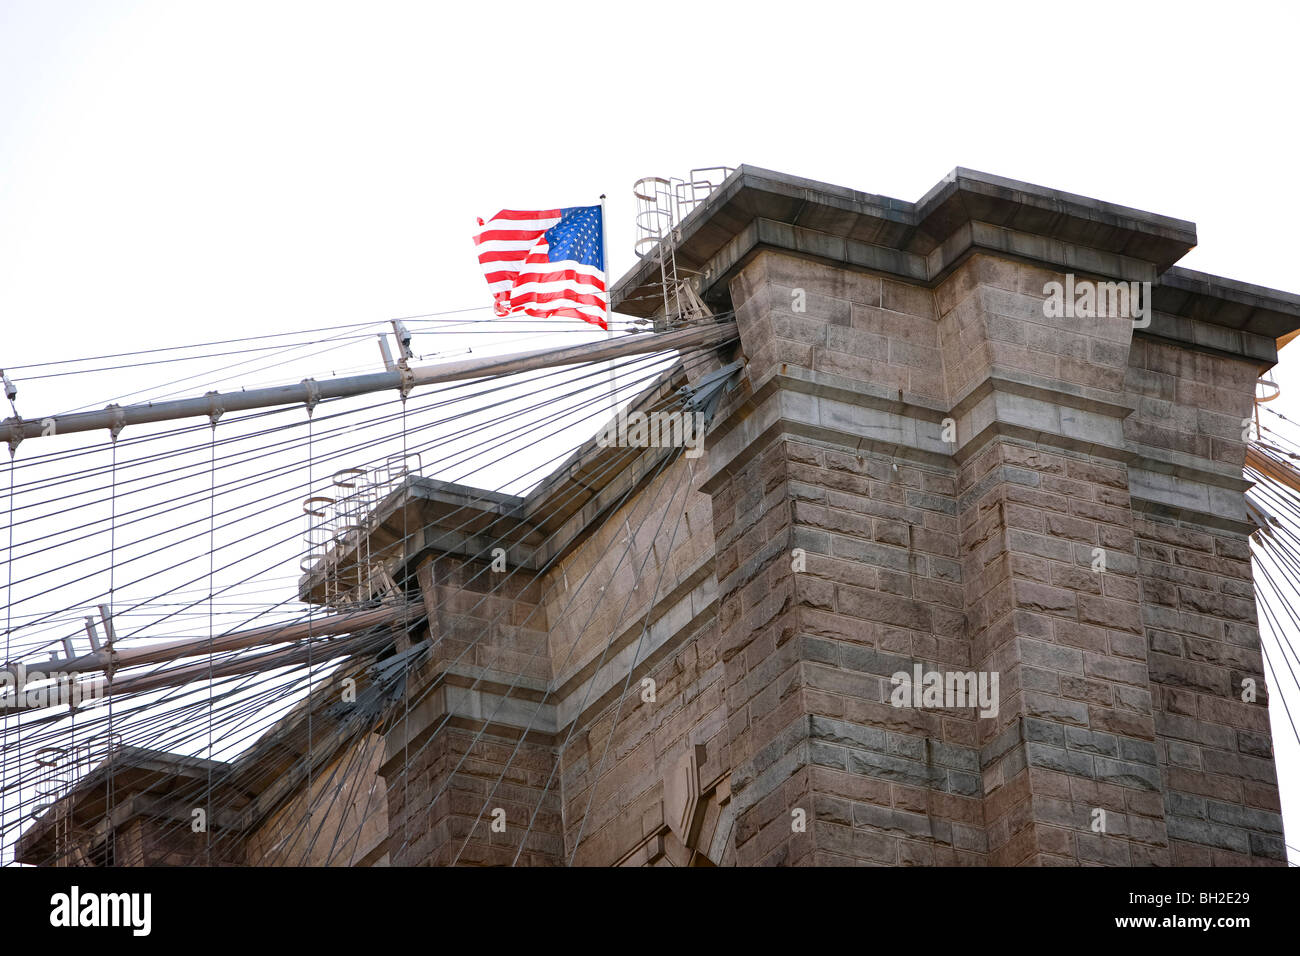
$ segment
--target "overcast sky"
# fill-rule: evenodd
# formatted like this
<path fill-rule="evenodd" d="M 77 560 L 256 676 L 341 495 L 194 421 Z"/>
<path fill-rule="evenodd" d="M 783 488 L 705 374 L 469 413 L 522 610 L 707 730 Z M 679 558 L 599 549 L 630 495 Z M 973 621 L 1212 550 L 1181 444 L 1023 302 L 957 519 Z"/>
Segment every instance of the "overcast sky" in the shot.
<path fill-rule="evenodd" d="M 0 3 L 0 367 L 487 305 L 487 292 L 472 251 L 473 220 L 504 207 L 539 208 L 592 203 L 608 192 L 613 272 L 632 265 L 633 180 L 643 175 L 683 176 L 693 167 L 747 163 L 911 201 L 918 199 L 953 167 L 963 166 L 1194 221 L 1201 243 L 1180 265 L 1268 286 L 1300 292 L 1297 244 L 1295 41 L 1300 20 L 1295 4 L 1090 3 L 1059 15 L 1050 4 L 663 3 L 629 8 L 615 4 L 56 2 Z M 95 379 L 61 378 L 23 384 L 19 407 L 29 417 L 113 399 Z M 1286 802 L 1300 801 L 1294 740 L 1274 715 Z M 1275 407 L 1296 417 L 1300 384 L 1293 355 L 1278 370 L 1284 393 Z"/>

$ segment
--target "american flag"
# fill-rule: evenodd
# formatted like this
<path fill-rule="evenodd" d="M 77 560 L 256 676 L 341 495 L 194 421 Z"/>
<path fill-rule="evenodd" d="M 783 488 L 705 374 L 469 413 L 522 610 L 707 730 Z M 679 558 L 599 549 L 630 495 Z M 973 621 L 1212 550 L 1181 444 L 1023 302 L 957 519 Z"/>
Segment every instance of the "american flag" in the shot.
<path fill-rule="evenodd" d="M 534 317 L 577 317 L 607 330 L 608 306 L 604 273 L 602 208 L 598 205 L 536 211 L 502 210 L 486 222 L 478 218 L 480 230 L 475 236 L 479 259 L 495 301 L 495 311 L 498 316 L 520 313 Z"/>

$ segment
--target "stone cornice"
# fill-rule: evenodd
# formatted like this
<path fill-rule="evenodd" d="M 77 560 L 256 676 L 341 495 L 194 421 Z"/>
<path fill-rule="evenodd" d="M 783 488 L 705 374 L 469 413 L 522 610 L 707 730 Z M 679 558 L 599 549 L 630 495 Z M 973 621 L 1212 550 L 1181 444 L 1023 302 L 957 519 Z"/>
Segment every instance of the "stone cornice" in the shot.
<path fill-rule="evenodd" d="M 915 204 L 748 166 L 741 166 L 680 224 L 677 252 L 678 269 L 700 275 L 701 294 L 717 307 L 729 308 L 728 280 L 759 249 L 768 248 L 933 287 L 972 252 L 981 250 L 1065 271 L 1135 281 L 1151 281 L 1158 318 L 1149 333 L 1195 348 L 1225 351 L 1269 363 L 1276 353 L 1250 336 L 1278 339 L 1300 327 L 1300 296 L 1175 267 L 1175 263 L 1197 243 L 1194 223 L 958 167 Z M 611 289 L 613 307 L 629 315 L 651 316 L 659 309 L 658 266 L 645 259 Z M 1226 336 L 1207 325 L 1240 334 Z"/>

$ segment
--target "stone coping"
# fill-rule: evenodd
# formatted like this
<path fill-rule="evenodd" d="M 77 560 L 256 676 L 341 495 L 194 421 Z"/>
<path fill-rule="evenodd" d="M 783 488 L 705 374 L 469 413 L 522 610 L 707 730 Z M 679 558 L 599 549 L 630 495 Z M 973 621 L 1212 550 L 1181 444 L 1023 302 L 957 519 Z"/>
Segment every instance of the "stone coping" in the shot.
<path fill-rule="evenodd" d="M 726 280 L 760 247 L 777 248 L 805 257 L 894 276 L 932 288 L 971 252 L 979 249 L 1060 269 L 1129 280 L 1152 280 L 1156 311 L 1276 339 L 1300 328 L 1300 296 L 1174 266 L 1196 243 L 1196 226 L 1191 222 L 958 167 L 916 203 L 852 190 L 743 164 L 681 223 L 677 257 L 679 270 L 701 274 L 701 292 L 708 301 L 729 308 Z M 619 312 L 644 317 L 655 315 L 660 303 L 657 263 L 647 258 L 613 285 L 610 304 Z M 1162 336 L 1178 335 L 1175 324 L 1169 323 Z"/>

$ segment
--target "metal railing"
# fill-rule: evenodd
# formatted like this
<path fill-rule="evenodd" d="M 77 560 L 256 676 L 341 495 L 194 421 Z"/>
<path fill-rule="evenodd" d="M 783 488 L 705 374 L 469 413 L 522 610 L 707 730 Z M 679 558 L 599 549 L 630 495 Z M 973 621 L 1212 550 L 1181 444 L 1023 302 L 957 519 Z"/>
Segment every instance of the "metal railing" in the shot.
<path fill-rule="evenodd" d="M 308 522 L 304 538 L 305 550 L 298 565 L 304 573 L 322 572 L 325 604 L 335 607 L 365 602 L 380 594 L 390 593 L 396 589 L 388 562 L 373 558 L 370 545 L 370 534 L 377 509 L 387 496 L 423 469 L 419 453 L 393 455 L 377 466 L 339 469 L 332 477 L 332 494 L 310 496 L 301 503 Z"/>
<path fill-rule="evenodd" d="M 688 179 L 655 177 L 643 177 L 634 184 L 634 194 L 637 200 L 635 254 L 642 259 L 652 259 L 659 264 L 664 313 L 659 331 L 693 324 L 710 316 L 689 276 L 680 275 L 675 251 L 680 239 L 679 224 L 735 171 L 730 167 L 718 166 L 692 170 Z"/>

